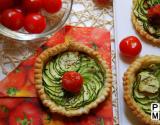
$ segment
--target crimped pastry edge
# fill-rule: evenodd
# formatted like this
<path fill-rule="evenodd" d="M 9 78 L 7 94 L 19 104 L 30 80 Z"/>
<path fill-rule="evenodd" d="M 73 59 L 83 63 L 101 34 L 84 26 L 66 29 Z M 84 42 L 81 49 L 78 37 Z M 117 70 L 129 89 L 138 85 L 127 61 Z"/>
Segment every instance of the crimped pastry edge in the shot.
<path fill-rule="evenodd" d="M 133 25 L 138 33 L 149 42 L 154 45 L 159 46 L 160 46 L 160 39 L 157 39 L 155 38 L 144 30 L 144 28 L 138 23 L 137 19 L 136 15 L 135 17 L 133 10 L 134 12 L 134 8 L 136 4 L 137 0 L 133 0 L 133 6 L 132 11 L 131 18 Z"/>
<path fill-rule="evenodd" d="M 50 48 L 44 51 L 37 59 L 35 65 L 35 86 L 37 90 L 39 96 L 42 102 L 45 106 L 49 108 L 52 113 L 58 113 L 60 114 L 68 117 L 79 116 L 83 114 L 88 114 L 91 109 L 97 107 L 99 103 L 103 102 L 110 93 L 112 85 L 112 74 L 110 69 L 106 63 L 101 57 L 99 54 L 99 53 L 88 47 L 79 43 L 69 41 L 62 44 L 60 44 L 52 48 Z M 78 51 L 86 53 L 91 56 L 97 59 L 101 65 L 104 69 L 106 73 L 106 79 L 104 85 L 101 92 L 100 91 L 99 95 L 95 101 L 79 109 L 75 110 L 68 110 L 70 111 L 65 110 L 65 108 L 61 106 L 59 106 L 52 101 L 50 99 L 44 91 L 44 88 L 42 84 L 42 70 L 44 65 L 49 58 L 54 56 L 66 50 Z"/>
<path fill-rule="evenodd" d="M 151 55 L 147 55 L 143 57 L 141 57 L 137 59 L 132 63 L 124 74 L 123 80 L 124 92 L 124 99 L 127 105 L 131 110 L 134 115 L 140 120 L 144 123 L 146 124 L 155 125 L 160 125 L 160 121 L 155 121 L 151 120 L 151 116 L 146 114 L 138 105 L 134 100 L 132 96 L 132 87 L 135 79 L 135 75 L 137 71 L 143 67 L 148 65 L 151 64 L 156 63 L 160 63 L 160 56 Z"/>

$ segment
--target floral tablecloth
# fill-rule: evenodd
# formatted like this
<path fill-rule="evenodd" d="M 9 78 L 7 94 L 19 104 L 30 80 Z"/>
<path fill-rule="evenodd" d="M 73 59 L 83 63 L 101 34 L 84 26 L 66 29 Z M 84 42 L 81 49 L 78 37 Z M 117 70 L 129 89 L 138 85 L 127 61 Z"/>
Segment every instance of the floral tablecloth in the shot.
<path fill-rule="evenodd" d="M 60 125 L 73 125 L 77 124 L 82 125 L 113 125 L 112 99 L 111 92 L 109 97 L 102 103 L 98 107 L 94 109 L 87 115 L 83 115 L 79 117 L 67 118 L 61 116 L 57 114 L 51 114 L 48 109 L 41 105 L 41 101 L 38 98 L 34 83 L 34 67 L 35 61 L 38 55 L 42 52 L 48 48 L 55 46 L 62 43 L 68 39 L 74 39 L 75 41 L 85 45 L 99 52 L 111 69 L 111 50 L 110 33 L 104 29 L 100 28 L 86 27 L 80 27 L 66 26 L 55 34 L 46 42 L 40 47 L 36 49 L 35 54 L 20 63 L 16 69 L 11 72 L 2 80 L 0 82 L 0 124 L 7 125 L 17 124 L 24 125 L 28 124 L 37 125 L 42 125 L 40 124 L 47 125 L 53 124 Z M 51 118 L 46 120 L 46 117 L 50 117 Z M 12 107 L 10 105 L 12 101 Z"/>
<path fill-rule="evenodd" d="M 114 38 L 113 19 L 113 10 L 112 1 L 109 2 L 108 5 L 102 7 L 98 6 L 91 0 L 75 0 L 74 3 L 72 12 L 67 24 L 75 26 L 91 27 L 89 26 L 95 27 L 99 27 L 104 28 L 111 32 L 111 38 L 112 58 L 112 64 L 113 80 L 112 97 L 113 107 L 114 119 L 114 123 L 115 125 L 118 124 L 117 96 L 116 78 L 115 71 L 116 71 L 115 64 L 114 44 Z M 17 43 L 13 41 L 11 45 L 11 42 L 1 41 L 0 42 L 0 67 L 1 65 L 0 72 L 0 77 L 1 79 L 5 77 L 5 75 L 16 67 L 19 63 L 20 61 L 25 59 L 34 52 L 32 47 L 28 46 L 25 46 L 22 44 Z M 16 45 L 16 50 L 18 51 L 14 51 L 13 44 Z"/>

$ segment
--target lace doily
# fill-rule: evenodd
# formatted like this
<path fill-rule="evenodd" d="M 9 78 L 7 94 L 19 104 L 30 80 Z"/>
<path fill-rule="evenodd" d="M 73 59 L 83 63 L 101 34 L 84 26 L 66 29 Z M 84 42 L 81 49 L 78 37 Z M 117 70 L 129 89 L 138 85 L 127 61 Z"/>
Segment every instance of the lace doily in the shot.
<path fill-rule="evenodd" d="M 75 26 L 90 27 L 98 27 L 105 28 L 109 31 L 111 32 L 112 42 L 112 64 L 113 80 L 112 97 L 113 103 L 114 123 L 115 125 L 118 124 L 118 115 L 117 96 L 116 77 L 116 69 L 114 47 L 114 38 L 113 19 L 113 5 L 112 1 L 110 1 L 107 3 L 109 4 L 102 7 L 103 6 L 98 6 L 94 1 L 90 0 L 74 0 L 74 2 L 73 9 L 69 18 L 67 22 L 67 24 Z M 28 57 L 34 53 L 34 46 L 27 45 L 27 44 L 21 43 L 14 41 L 9 41 L 3 37 L 0 37 L 0 79 L 4 78 L 6 74 L 14 69 L 20 62 Z"/>

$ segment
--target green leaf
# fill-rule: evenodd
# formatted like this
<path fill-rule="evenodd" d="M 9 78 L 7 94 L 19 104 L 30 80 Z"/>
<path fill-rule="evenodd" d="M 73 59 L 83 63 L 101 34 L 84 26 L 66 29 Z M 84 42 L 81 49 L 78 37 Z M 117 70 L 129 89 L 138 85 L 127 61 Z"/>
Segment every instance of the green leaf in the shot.
<path fill-rule="evenodd" d="M 105 125 L 104 118 L 100 117 L 102 118 L 97 118 L 96 123 L 96 125 Z"/>
<path fill-rule="evenodd" d="M 18 90 L 15 88 L 11 88 L 13 87 L 9 88 L 8 87 L 7 93 L 9 96 L 13 96 L 16 95 L 16 94 Z"/>
<path fill-rule="evenodd" d="M 9 110 L 5 105 L 0 105 L 0 110 L 6 113 L 10 111 Z"/>
<path fill-rule="evenodd" d="M 104 119 L 102 117 L 100 120 L 100 125 L 106 125 L 104 123 Z"/>
<path fill-rule="evenodd" d="M 46 118 L 45 119 L 49 125 L 50 121 L 51 123 L 52 117 L 51 116 L 47 114 Z"/>
<path fill-rule="evenodd" d="M 90 44 L 92 44 L 92 48 L 95 50 L 99 50 L 98 49 L 97 45 L 93 42 Z"/>
<path fill-rule="evenodd" d="M 20 72 L 20 69 L 17 68 L 15 71 L 16 73 Z"/>
<path fill-rule="evenodd" d="M 32 117 L 31 119 L 27 119 L 27 117 L 25 113 L 24 114 L 24 119 L 17 118 L 16 120 L 19 124 L 20 125 L 32 125 L 33 121 Z"/>

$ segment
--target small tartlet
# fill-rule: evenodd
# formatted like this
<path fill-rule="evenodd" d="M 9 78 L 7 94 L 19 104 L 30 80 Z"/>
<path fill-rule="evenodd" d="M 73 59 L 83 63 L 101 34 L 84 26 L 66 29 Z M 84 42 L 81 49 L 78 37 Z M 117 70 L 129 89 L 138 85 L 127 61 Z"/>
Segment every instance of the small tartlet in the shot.
<path fill-rule="evenodd" d="M 143 123 L 153 125 L 159 125 L 160 123 L 160 121 L 157 121 L 151 120 L 151 116 L 145 113 L 142 109 L 136 102 L 133 97 L 132 92 L 133 85 L 135 81 L 136 77 L 136 73 L 141 69 L 144 67 L 145 67 L 151 64 L 156 64 L 160 63 L 160 56 L 148 55 L 147 56 L 141 57 L 137 59 L 132 63 L 124 74 L 123 80 L 124 92 L 124 99 L 127 105 L 131 110 L 133 114 L 143 122 Z"/>
<path fill-rule="evenodd" d="M 138 33 L 149 42 L 154 45 L 159 46 L 160 46 L 160 39 L 158 39 L 154 37 L 145 31 L 142 25 L 140 25 L 140 23 L 138 19 L 135 15 L 134 13 L 134 9 L 137 3 L 137 0 L 133 0 L 133 4 L 131 18 L 133 25 Z"/>
<path fill-rule="evenodd" d="M 90 48 L 80 43 L 74 42 L 72 41 L 74 40 L 67 40 L 67 42 L 65 42 L 62 44 L 57 45 L 44 51 L 37 59 L 35 65 L 35 85 L 39 96 L 42 102 L 45 106 L 49 108 L 52 113 L 57 113 L 68 117 L 79 116 L 83 114 L 88 114 L 91 109 L 97 107 L 99 103 L 103 102 L 109 94 L 111 90 L 112 84 L 112 76 L 111 71 L 107 64 L 106 63 L 101 57 L 98 52 L 97 52 Z M 45 93 L 42 78 L 42 71 L 44 66 L 49 59 L 65 51 L 76 51 L 85 53 L 91 57 L 97 60 L 98 60 L 99 64 L 102 66 L 105 71 L 105 75 L 106 77 L 105 81 L 104 86 L 100 92 L 96 100 L 86 105 L 85 106 L 75 110 L 67 110 L 62 106 L 58 105 L 53 101 L 49 98 L 49 96 Z"/>

